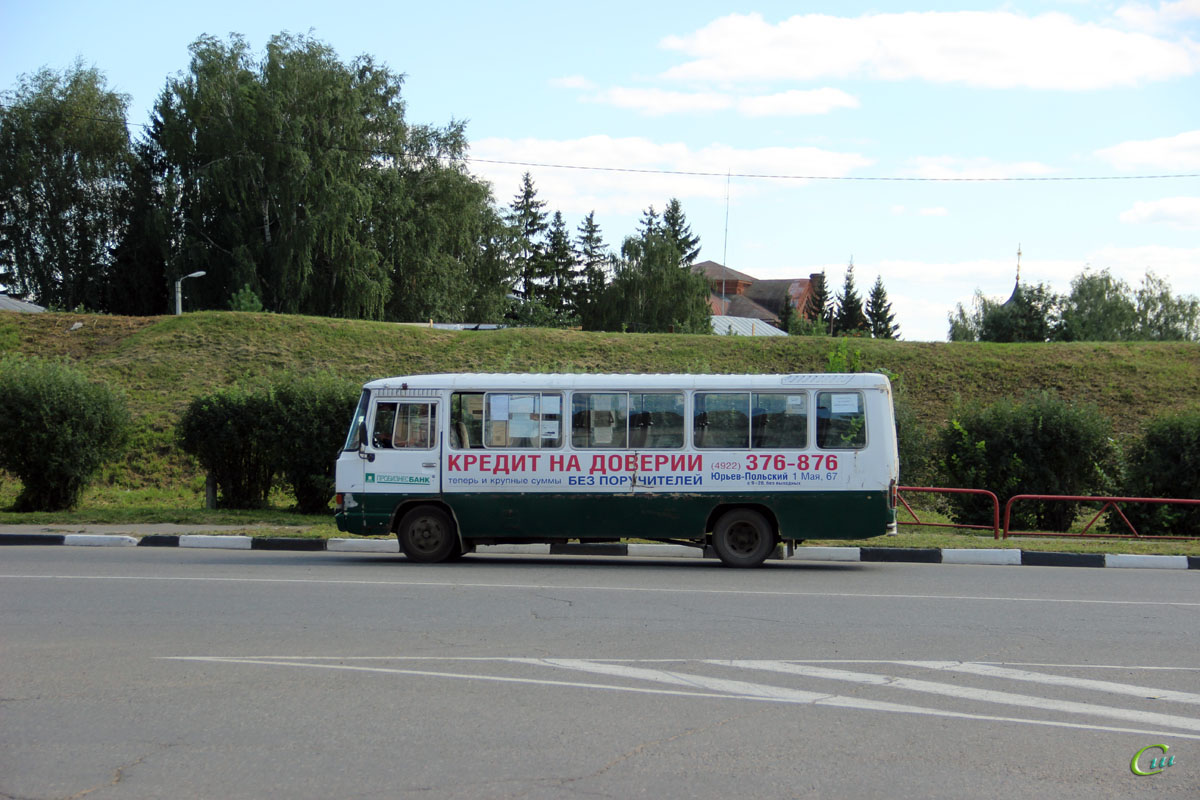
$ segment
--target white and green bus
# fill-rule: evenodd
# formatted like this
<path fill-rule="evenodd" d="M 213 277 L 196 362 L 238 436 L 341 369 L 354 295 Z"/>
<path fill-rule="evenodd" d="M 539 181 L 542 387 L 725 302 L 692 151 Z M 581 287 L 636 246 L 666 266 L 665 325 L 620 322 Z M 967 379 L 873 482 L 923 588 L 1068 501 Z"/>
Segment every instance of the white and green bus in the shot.
<path fill-rule="evenodd" d="M 395 534 L 408 559 L 430 563 L 455 558 L 483 544 L 519 543 L 606 542 L 634 538 L 711 546 L 726 565 L 747 567 L 761 565 L 781 541 L 790 547 L 805 539 L 859 539 L 895 531 L 898 460 L 890 382 L 881 374 L 710 375 L 569 374 L 435 374 L 389 378 L 366 383 L 336 468 L 336 519 L 339 530 L 362 535 Z"/>

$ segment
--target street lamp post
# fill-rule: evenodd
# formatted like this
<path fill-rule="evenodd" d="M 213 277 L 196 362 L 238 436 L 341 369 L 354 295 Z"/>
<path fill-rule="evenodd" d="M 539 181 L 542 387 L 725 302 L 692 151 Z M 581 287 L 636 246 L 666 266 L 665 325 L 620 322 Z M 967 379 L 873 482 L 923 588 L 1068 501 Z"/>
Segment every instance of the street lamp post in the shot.
<path fill-rule="evenodd" d="M 182 315 L 182 296 L 181 285 L 183 281 L 188 278 L 194 278 L 206 275 L 206 271 L 197 271 L 179 278 L 175 283 L 175 315 Z"/>

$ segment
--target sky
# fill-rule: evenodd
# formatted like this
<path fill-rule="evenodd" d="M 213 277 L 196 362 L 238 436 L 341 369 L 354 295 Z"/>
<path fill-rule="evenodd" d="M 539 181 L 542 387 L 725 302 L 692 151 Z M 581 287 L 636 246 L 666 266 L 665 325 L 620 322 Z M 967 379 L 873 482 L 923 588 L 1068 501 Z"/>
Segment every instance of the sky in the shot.
<path fill-rule="evenodd" d="M 880 276 L 905 340 L 944 341 L 957 302 L 969 307 L 976 292 L 1002 300 L 1013 290 L 1020 248 L 1020 279 L 1065 293 L 1081 271 L 1107 269 L 1136 289 L 1149 269 L 1179 293 L 1200 296 L 1200 1 L 1013 0 L 1009 2 L 732 2 L 646 3 L 482 2 L 430 3 L 226 2 L 173 4 L 117 1 L 0 0 L 0 92 L 15 88 L 19 76 L 46 66 L 62 70 L 79 58 L 104 72 L 111 88 L 129 95 L 131 135 L 139 135 L 167 78 L 188 68 L 188 45 L 201 35 L 243 34 L 258 53 L 277 32 L 308 33 L 332 46 L 345 62 L 365 52 L 403 75 L 407 120 L 437 126 L 465 120 L 473 173 L 490 182 L 499 205 L 508 205 L 528 170 L 542 199 L 574 229 L 591 210 L 613 250 L 635 229 L 643 211 L 677 197 L 702 247 L 699 257 L 763 279 L 802 277 L 824 271 L 831 291 L 840 290 L 849 262 L 862 297 Z"/>

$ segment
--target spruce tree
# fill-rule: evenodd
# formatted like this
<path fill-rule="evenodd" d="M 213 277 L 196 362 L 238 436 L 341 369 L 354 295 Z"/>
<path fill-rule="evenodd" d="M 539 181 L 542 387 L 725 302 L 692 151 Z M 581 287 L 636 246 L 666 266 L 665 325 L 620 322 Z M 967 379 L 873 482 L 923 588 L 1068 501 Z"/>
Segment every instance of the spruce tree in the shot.
<path fill-rule="evenodd" d="M 805 305 L 802 316 L 810 323 L 806 328 L 817 333 L 828 333 L 830 329 L 830 323 L 832 319 L 832 311 L 829 306 L 829 301 L 824 272 L 810 276 L 811 290 Z"/>
<path fill-rule="evenodd" d="M 868 297 L 866 305 L 866 313 L 870 331 L 873 338 L 882 339 L 896 339 L 899 331 L 899 326 L 894 323 L 895 317 L 891 310 L 891 304 L 888 300 L 886 291 L 882 283 L 881 276 L 877 276 L 877 279 Z"/>
<path fill-rule="evenodd" d="M 537 199 L 536 192 L 530 173 L 526 172 L 522 177 L 521 186 L 511 203 L 506 218 L 511 230 L 511 242 L 510 255 L 514 274 L 518 277 L 520 293 L 527 302 L 537 298 L 540 283 L 546 272 L 544 265 L 545 254 L 541 238 L 547 228 L 545 202 Z"/>
<path fill-rule="evenodd" d="M 581 275 L 574 287 L 573 307 L 580 318 L 587 318 L 603 291 L 613 267 L 613 257 L 603 240 L 601 229 L 595 221 L 595 212 L 591 211 L 578 229 L 576 244 Z"/>
<path fill-rule="evenodd" d="M 544 304 L 565 324 L 570 324 L 576 315 L 573 300 L 577 278 L 578 260 L 570 239 L 569 233 L 561 212 L 556 211 L 549 227 L 545 246 L 546 254 L 547 277 L 548 281 L 544 291 Z"/>
<path fill-rule="evenodd" d="M 673 197 L 668 203 L 662 215 L 661 229 L 681 253 L 682 263 L 690 267 L 694 263 L 700 252 L 700 238 L 693 234 L 687 222 L 679 200 Z"/>
<path fill-rule="evenodd" d="M 836 299 L 836 311 L 834 317 L 834 333 L 842 335 L 868 331 L 868 322 L 863 310 L 862 301 L 855 286 L 853 274 L 853 263 L 852 259 L 846 271 L 843 287 Z"/>

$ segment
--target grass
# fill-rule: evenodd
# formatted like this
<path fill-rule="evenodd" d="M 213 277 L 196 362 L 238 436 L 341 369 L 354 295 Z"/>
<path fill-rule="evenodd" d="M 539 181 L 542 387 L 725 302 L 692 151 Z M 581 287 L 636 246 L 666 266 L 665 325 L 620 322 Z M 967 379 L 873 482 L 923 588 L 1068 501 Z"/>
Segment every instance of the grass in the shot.
<path fill-rule="evenodd" d="M 355 385 L 380 376 L 434 372 L 547 372 L 774 373 L 823 371 L 836 341 L 822 337 L 733 337 L 603 333 L 557 330 L 443 331 L 412 325 L 260 313 L 204 312 L 175 317 L 139 318 L 59 313 L 25 314 L 0 311 L 0 351 L 64 358 L 91 376 L 125 391 L 136 426 L 126 457 L 106 467 L 75 512 L 50 515 L 0 513 L 0 522 L 132 523 L 163 522 L 281 527 L 290 531 L 330 525 L 328 518 L 297 517 L 286 511 L 287 498 L 272 497 L 272 509 L 259 512 L 210 512 L 203 509 L 203 478 L 194 462 L 174 445 L 174 427 L 192 397 L 233 383 L 264 381 L 281 372 L 336 375 Z M 851 340 L 846 348 L 867 369 L 885 368 L 898 375 L 920 424 L 932 430 L 946 424 L 957 404 L 976 405 L 1037 390 L 1052 390 L 1080 402 L 1094 404 L 1111 421 L 1118 440 L 1130 439 L 1153 416 L 1193 405 L 1200 396 L 1200 347 L 1190 343 L 1088 343 L 1050 344 L 934 343 Z M 0 509 L 11 506 L 20 488 L 15 479 L 0 472 Z M 1055 541 L 1047 549 L 1100 546 L 1094 542 Z M 955 542 L 977 539 L 972 534 L 929 533 L 920 536 L 951 536 Z M 907 532 L 898 538 L 870 540 L 871 544 L 909 542 Z M 1120 552 L 1130 552 L 1142 542 L 1117 543 Z"/>

